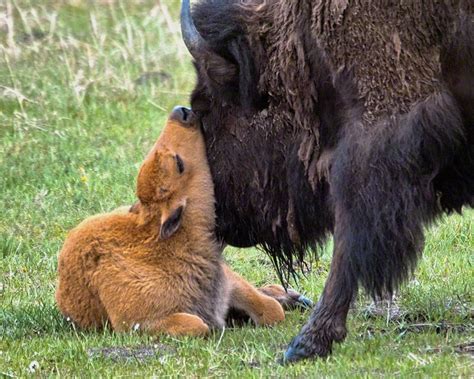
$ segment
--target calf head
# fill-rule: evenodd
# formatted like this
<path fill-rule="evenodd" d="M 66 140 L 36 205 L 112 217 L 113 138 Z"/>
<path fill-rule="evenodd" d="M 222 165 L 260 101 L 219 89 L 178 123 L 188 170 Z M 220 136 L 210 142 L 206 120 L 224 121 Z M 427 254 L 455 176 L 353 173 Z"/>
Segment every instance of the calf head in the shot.
<path fill-rule="evenodd" d="M 160 239 L 167 239 L 177 232 L 181 227 L 189 205 L 196 202 L 200 204 L 200 197 L 207 196 L 207 203 L 213 204 L 212 182 L 208 166 L 203 138 L 195 116 L 190 109 L 183 107 L 175 107 L 168 119 L 164 129 L 156 143 L 146 157 L 140 169 L 137 181 L 137 195 L 140 201 L 139 210 L 145 223 L 159 218 L 160 226 Z M 214 213 L 213 208 L 209 212 Z"/>

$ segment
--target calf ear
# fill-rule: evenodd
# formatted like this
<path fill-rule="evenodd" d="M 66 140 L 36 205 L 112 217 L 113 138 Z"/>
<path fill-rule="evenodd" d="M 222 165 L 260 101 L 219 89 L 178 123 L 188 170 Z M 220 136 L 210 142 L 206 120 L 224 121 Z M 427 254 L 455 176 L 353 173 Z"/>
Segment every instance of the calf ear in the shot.
<path fill-rule="evenodd" d="M 129 213 L 131 213 L 138 214 L 140 210 L 140 201 L 136 201 L 129 209 Z"/>
<path fill-rule="evenodd" d="M 165 240 L 169 238 L 178 230 L 181 225 L 184 207 L 180 205 L 177 209 L 173 210 L 167 218 L 162 222 L 160 230 L 160 239 Z"/>

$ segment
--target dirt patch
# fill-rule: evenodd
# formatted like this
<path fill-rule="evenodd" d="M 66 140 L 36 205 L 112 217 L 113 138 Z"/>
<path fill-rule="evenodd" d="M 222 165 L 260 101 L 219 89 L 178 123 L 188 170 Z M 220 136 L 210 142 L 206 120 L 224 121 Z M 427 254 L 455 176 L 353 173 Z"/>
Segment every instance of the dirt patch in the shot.
<path fill-rule="evenodd" d="M 471 341 L 466 343 L 458 345 L 455 347 L 455 351 L 460 354 L 466 354 L 471 356 L 471 358 L 474 358 L 474 341 Z"/>
<path fill-rule="evenodd" d="M 447 347 L 449 348 L 443 347 L 439 347 L 426 349 L 426 352 L 431 353 L 437 353 L 450 352 L 454 351 L 452 350 L 453 348 L 455 353 L 469 355 L 470 357 L 474 359 L 474 340 L 469 342 L 457 345 L 453 347 Z"/>
<path fill-rule="evenodd" d="M 256 360 L 246 361 L 242 360 L 241 363 L 244 366 L 253 369 L 260 369 L 262 365 L 261 364 L 260 362 Z"/>
<path fill-rule="evenodd" d="M 388 300 L 383 300 L 373 301 L 367 304 L 355 305 L 355 309 L 358 308 L 361 313 L 367 318 L 378 318 L 383 317 L 390 321 L 396 321 L 402 318 L 404 313 L 399 306 L 396 298 Z"/>
<path fill-rule="evenodd" d="M 121 347 L 115 347 L 93 348 L 87 350 L 87 353 L 90 358 L 105 358 L 117 362 L 142 362 L 153 359 L 163 359 L 176 353 L 175 349 L 169 346 L 158 343 L 151 345 L 143 345 L 128 347 L 123 346 Z"/>
<path fill-rule="evenodd" d="M 444 334 L 448 332 L 453 332 L 461 334 L 464 333 L 470 333 L 472 330 L 472 326 L 464 324 L 449 323 L 442 321 L 438 323 L 425 323 L 409 324 L 399 327 L 398 329 L 400 333 L 407 332 L 417 333 L 430 332 L 434 332 L 437 334 Z"/>

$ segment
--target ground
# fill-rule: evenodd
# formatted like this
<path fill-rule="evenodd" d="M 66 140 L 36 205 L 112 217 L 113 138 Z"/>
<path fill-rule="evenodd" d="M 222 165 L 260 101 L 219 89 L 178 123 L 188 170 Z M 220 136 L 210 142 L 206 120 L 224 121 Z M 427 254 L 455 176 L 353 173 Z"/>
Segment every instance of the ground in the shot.
<path fill-rule="evenodd" d="M 54 303 L 58 252 L 68 230 L 87 216 L 133 202 L 135 179 L 140 162 L 157 137 L 169 111 L 176 104 L 186 105 L 195 79 L 189 56 L 180 38 L 178 19 L 178 1 L 3 0 L 0 4 L 0 205 L 2 212 L 0 219 L 0 377 L 20 377 L 29 375 L 99 377 L 121 376 L 218 377 L 368 377 L 395 376 L 418 377 L 468 377 L 474 374 L 473 348 L 474 342 L 474 212 L 448 217 L 428 231 L 424 257 L 413 278 L 399 293 L 392 310 L 376 311 L 362 294 L 349 319 L 349 336 L 344 344 L 336 346 L 332 358 L 283 367 L 278 362 L 287 344 L 310 314 L 290 311 L 286 321 L 277 327 L 229 329 L 205 339 L 179 339 L 129 334 L 78 332 L 61 317 Z M 242 250 L 227 248 L 226 256 L 233 268 L 257 285 L 276 282 L 277 278 L 268 259 L 256 249 Z M 331 253 L 329 246 L 307 276 L 293 286 L 315 299 L 321 291 L 328 271 Z"/>

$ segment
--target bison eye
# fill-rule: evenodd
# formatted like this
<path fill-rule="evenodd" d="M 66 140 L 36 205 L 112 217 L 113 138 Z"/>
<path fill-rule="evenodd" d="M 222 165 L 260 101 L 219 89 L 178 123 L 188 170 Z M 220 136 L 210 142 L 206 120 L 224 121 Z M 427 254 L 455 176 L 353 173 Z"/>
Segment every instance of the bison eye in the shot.
<path fill-rule="evenodd" d="M 184 163 L 182 159 L 179 155 L 176 155 L 176 162 L 178 171 L 181 175 L 184 171 Z"/>

